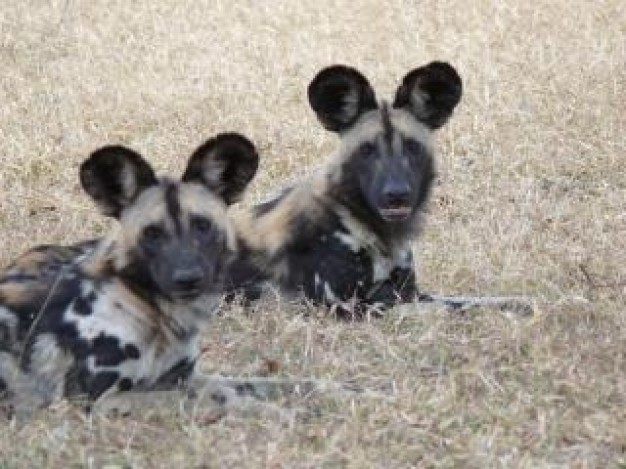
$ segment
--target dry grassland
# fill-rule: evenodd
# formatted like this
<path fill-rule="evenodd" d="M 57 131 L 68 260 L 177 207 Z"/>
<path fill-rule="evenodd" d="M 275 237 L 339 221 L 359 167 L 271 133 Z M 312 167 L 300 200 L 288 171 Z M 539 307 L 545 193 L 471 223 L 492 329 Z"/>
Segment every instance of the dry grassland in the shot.
<path fill-rule="evenodd" d="M 626 467 L 626 4 L 621 0 L 362 1 L 147 1 L 5 0 L 0 10 L 0 261 L 2 265 L 34 243 L 74 241 L 100 234 L 108 225 L 78 188 L 77 165 L 91 150 L 106 143 L 125 143 L 144 153 L 160 170 L 180 171 L 192 149 L 208 136 L 224 130 L 242 131 L 258 142 L 263 167 L 246 200 L 255 203 L 286 179 L 320 163 L 335 145 L 335 137 L 321 130 L 306 102 L 305 87 L 319 68 L 339 61 L 357 66 L 370 78 L 381 97 L 390 97 L 406 71 L 436 58 L 454 63 L 464 78 L 465 95 L 455 117 L 439 135 L 439 175 L 424 236 L 416 245 L 422 289 L 450 293 L 527 294 L 539 299 L 535 317 L 518 321 L 485 309 L 458 315 L 441 309 L 391 312 L 387 318 L 358 324 L 337 323 L 325 317 L 304 318 L 302 308 L 269 301 L 250 314 L 235 308 L 223 312 L 207 335 L 204 369 L 213 373 L 254 374 L 276 361 L 279 376 L 306 376 L 358 382 L 376 392 L 361 397 L 331 393 L 289 400 L 285 419 L 234 412 L 217 422 L 165 413 L 124 418 L 86 417 L 69 405 L 59 405 L 23 425 L 0 426 L 0 468 L 45 467 L 329 467 Z"/>

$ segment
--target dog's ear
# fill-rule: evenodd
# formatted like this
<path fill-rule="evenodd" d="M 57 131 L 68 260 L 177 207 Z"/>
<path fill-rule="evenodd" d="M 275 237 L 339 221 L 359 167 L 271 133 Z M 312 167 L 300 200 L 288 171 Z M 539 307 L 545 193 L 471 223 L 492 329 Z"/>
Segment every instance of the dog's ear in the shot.
<path fill-rule="evenodd" d="M 118 218 L 125 207 L 132 203 L 141 192 L 151 186 L 157 184 L 157 178 L 151 166 L 137 153 L 123 146 L 106 146 L 95 151 L 82 164 L 80 168 L 80 179 L 82 187 L 95 202 L 104 215 Z"/>
<path fill-rule="evenodd" d="M 253 143 L 245 137 L 236 133 L 224 133 L 211 138 L 198 148 L 192 155 L 182 179 L 185 182 L 195 182 L 205 185 L 208 189 L 222 198 L 228 206 L 240 199 L 245 189 L 257 172 L 259 161 L 258 154 Z"/>
<path fill-rule="evenodd" d="M 368 81 L 360 72 L 353 68 L 341 65 L 335 65 L 322 69 L 312 81 L 308 88 L 308 97 L 310 105 L 317 115 L 318 119 L 327 130 L 341 132 L 352 126 L 362 114 L 378 107 L 374 91 Z"/>
<path fill-rule="evenodd" d="M 424 66 L 414 69 L 406 75 L 396 93 L 393 108 L 405 108 L 413 114 L 415 118 L 432 129 L 437 129 L 444 125 L 461 99 L 462 91 L 462 81 L 456 70 L 446 62 L 432 62 Z"/>

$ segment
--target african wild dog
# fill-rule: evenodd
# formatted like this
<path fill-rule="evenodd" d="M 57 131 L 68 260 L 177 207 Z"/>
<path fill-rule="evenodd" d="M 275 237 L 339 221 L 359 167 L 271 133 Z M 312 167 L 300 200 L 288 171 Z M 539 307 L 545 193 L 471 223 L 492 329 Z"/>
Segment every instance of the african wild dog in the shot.
<path fill-rule="evenodd" d="M 333 307 L 340 313 L 359 313 L 365 310 L 413 300 L 417 294 L 411 248 L 411 244 L 420 228 L 423 209 L 435 176 L 433 132 L 445 124 L 461 98 L 462 82 L 454 67 L 442 62 L 433 62 L 407 73 L 397 91 L 393 103 L 377 102 L 374 91 L 364 76 L 355 69 L 339 65 L 326 68 L 319 72 L 307 88 L 309 101 L 323 127 L 339 134 L 340 144 L 337 152 L 323 171 L 288 189 L 275 199 L 257 206 L 238 220 L 243 248 L 242 254 L 229 271 L 229 287 L 234 290 L 243 289 L 248 299 L 258 296 L 261 282 L 269 277 L 287 292 L 301 292 L 313 302 Z"/>
<path fill-rule="evenodd" d="M 118 219 L 118 228 L 97 243 L 92 241 L 73 247 L 45 246 L 32 250 L 7 269 L 0 281 L 0 377 L 5 393 L 16 398 L 28 398 L 39 406 L 64 396 L 85 396 L 91 400 L 120 391 L 174 387 L 191 377 L 198 354 L 199 332 L 222 298 L 224 271 L 238 250 L 234 228 L 227 214 L 227 206 L 236 200 L 253 177 L 258 167 L 258 156 L 251 142 L 238 134 L 221 134 L 209 140 L 194 152 L 180 181 L 164 178 L 159 180 L 149 165 L 138 153 L 120 146 L 108 146 L 95 151 L 80 167 L 80 178 L 83 188 L 105 215 Z"/>

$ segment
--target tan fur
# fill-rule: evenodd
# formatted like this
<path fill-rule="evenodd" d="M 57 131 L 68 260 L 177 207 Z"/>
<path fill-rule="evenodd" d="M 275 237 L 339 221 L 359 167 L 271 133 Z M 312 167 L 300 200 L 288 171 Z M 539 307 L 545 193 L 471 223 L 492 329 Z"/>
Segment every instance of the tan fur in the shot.
<path fill-rule="evenodd" d="M 42 266 L 47 266 L 55 262 L 64 263 L 73 260 L 76 256 L 76 251 L 68 247 L 55 245 L 45 248 L 37 248 L 29 250 L 20 256 L 4 269 L 0 278 L 13 275 L 20 275 L 37 276 L 41 274 Z"/>
<path fill-rule="evenodd" d="M 328 166 L 329 172 L 336 172 L 336 168 L 344 163 L 346 159 L 350 157 L 359 146 L 368 141 L 374 141 L 376 136 L 384 131 L 380 110 L 376 109 L 368 112 L 363 115 L 356 124 L 342 134 L 339 149 L 330 159 Z M 428 150 L 432 153 L 434 144 L 431 131 L 423 124 L 416 120 L 414 116 L 404 109 L 398 109 L 388 106 L 389 117 L 395 130 L 399 131 L 403 136 L 410 137 L 425 145 Z"/>
<path fill-rule="evenodd" d="M 22 255 L 7 267 L 4 273 L 6 275 L 15 275 L 19 274 L 26 275 L 37 275 L 39 272 L 39 267 L 48 259 L 48 255 L 42 252 L 32 251 L 28 251 Z"/>
<path fill-rule="evenodd" d="M 57 263 L 67 263 L 72 261 L 76 258 L 76 253 L 70 249 L 60 246 L 53 246 L 44 250 L 31 250 L 23 254 L 5 269 L 1 274 L 0 279 L 17 275 L 32 276 L 33 280 L 9 281 L 5 283 L 0 283 L 0 301 L 15 305 L 20 305 L 29 303 L 35 297 L 47 292 L 50 287 L 50 283 L 38 280 L 42 275 L 42 268 Z"/>
<path fill-rule="evenodd" d="M 87 271 L 94 275 L 106 268 L 111 261 L 117 269 L 122 269 L 128 262 L 128 251 L 138 244 L 139 238 L 146 227 L 154 223 L 158 224 L 165 223 L 167 231 L 173 231 L 172 221 L 168 215 L 164 197 L 164 188 L 161 184 L 145 190 L 131 206 L 125 210 L 119 221 L 119 225 L 104 238 L 85 267 Z M 235 231 L 227 214 L 227 208 L 222 201 L 200 184 L 187 183 L 178 185 L 183 226 L 187 226 L 194 215 L 206 217 L 216 224 L 217 228 L 225 233 L 228 249 L 234 252 L 237 248 Z"/>
<path fill-rule="evenodd" d="M 272 255 L 288 242 L 292 232 L 288 229 L 290 223 L 296 216 L 304 215 L 313 220 L 323 215 L 328 208 L 329 202 L 326 195 L 326 189 L 328 185 L 326 173 L 318 173 L 311 179 L 295 187 L 281 202 L 276 208 L 258 217 L 253 212 L 245 211 L 237 214 L 234 220 L 237 231 L 253 249 L 262 250 Z"/>
<path fill-rule="evenodd" d="M 11 282 L 0 285 L 0 302 L 17 306 L 27 304 L 40 292 L 48 290 L 48 286 L 36 281 L 31 282 Z"/>
<path fill-rule="evenodd" d="M 232 251 L 236 250 L 236 237 L 234 229 L 228 213 L 228 207 L 224 205 L 223 201 L 209 191 L 203 186 L 199 184 L 189 184 L 179 185 L 181 209 L 187 214 L 186 223 L 189 223 L 190 216 L 199 215 L 204 216 L 211 219 L 212 223 L 216 224 L 226 235 L 228 248 Z"/>
<path fill-rule="evenodd" d="M 120 224 L 122 228 L 127 245 L 136 245 L 142 230 L 147 226 L 153 223 L 158 223 L 169 220 L 164 198 L 164 188 L 161 184 L 147 189 L 141 193 L 133 205 L 127 208 L 120 219 Z M 200 184 L 182 184 L 178 186 L 179 192 L 179 202 L 181 206 L 181 211 L 185 216 L 182 223 L 187 224 L 191 215 L 201 215 L 211 219 L 222 230 L 229 232 L 225 204 Z"/>

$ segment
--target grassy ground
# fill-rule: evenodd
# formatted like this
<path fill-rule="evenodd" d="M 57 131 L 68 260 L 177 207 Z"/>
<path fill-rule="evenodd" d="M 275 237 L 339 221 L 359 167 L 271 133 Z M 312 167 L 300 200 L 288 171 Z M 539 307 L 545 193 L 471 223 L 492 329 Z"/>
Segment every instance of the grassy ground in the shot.
<path fill-rule="evenodd" d="M 626 6 L 622 0 L 459 1 L 241 1 L 182 2 L 173 0 L 89 2 L 66 0 L 5 0 L 0 13 L 0 221 L 3 264 L 33 243 L 75 241 L 99 234 L 108 226 L 78 188 L 77 165 L 97 145 L 123 142 L 143 152 L 162 170 L 180 171 L 193 148 L 210 135 L 223 130 L 243 131 L 259 144 L 263 167 L 246 200 L 253 202 L 280 185 L 286 175 L 303 174 L 303 167 L 317 165 L 335 145 L 334 137 L 320 129 L 306 103 L 305 87 L 319 68 L 339 61 L 360 67 L 383 96 L 390 97 L 406 71 L 436 58 L 454 63 L 465 80 L 465 96 L 455 116 L 439 136 L 439 182 L 433 197 L 426 232 L 416 246 L 422 288 L 447 293 L 529 294 L 540 299 L 533 319 L 513 320 L 488 310 L 456 314 L 437 309 L 424 312 L 394 311 L 386 319 L 358 324 L 337 323 L 325 317 L 303 318 L 300 308 L 269 300 L 249 315 L 234 307 L 217 319 L 207 337 L 204 370 L 247 375 L 278 366 L 278 375 L 353 380 L 377 392 L 359 397 L 331 393 L 288 401 L 293 420 L 233 413 L 215 423 L 163 413 L 127 418 L 86 417 L 66 404 L 46 411 L 25 425 L 0 427 L 0 468 L 89 466 L 184 467 L 626 467 L 626 118 Z"/>

